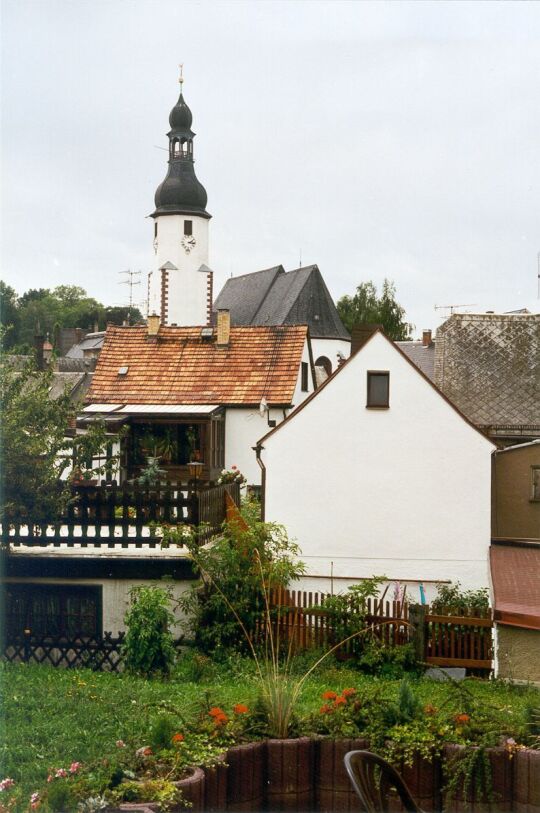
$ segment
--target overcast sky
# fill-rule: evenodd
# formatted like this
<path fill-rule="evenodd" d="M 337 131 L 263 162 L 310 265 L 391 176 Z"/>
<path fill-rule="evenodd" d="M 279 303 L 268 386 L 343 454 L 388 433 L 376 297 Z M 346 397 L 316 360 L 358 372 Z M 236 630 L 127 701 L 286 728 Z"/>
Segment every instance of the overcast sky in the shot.
<path fill-rule="evenodd" d="M 208 192 L 211 261 L 217 293 L 227 277 L 283 263 L 286 270 L 317 262 L 334 298 L 352 292 L 361 281 L 391 279 L 416 331 L 439 325 L 443 314 L 434 305 L 469 305 L 465 310 L 539 309 L 536 255 L 540 252 L 540 3 L 442 2 L 181 2 L 177 0 L 2 0 L 2 278 L 17 290 L 77 283 L 106 304 L 125 304 L 128 292 L 117 273 L 128 268 L 146 273 L 153 268 L 152 229 L 153 194 L 166 173 L 168 115 L 178 96 L 178 62 L 185 63 L 184 95 L 194 115 L 196 173 Z M 138 287 L 134 298 L 143 299 L 145 286 Z"/>

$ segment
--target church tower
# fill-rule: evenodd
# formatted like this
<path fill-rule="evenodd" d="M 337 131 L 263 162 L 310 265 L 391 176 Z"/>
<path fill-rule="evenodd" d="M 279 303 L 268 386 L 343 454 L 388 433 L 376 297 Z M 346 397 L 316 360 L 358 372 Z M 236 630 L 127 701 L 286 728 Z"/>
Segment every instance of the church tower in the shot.
<path fill-rule="evenodd" d="M 148 279 L 148 314 L 160 314 L 162 324 L 203 325 L 210 323 L 212 306 L 212 272 L 208 267 L 208 228 L 211 215 L 206 211 L 207 197 L 206 191 L 195 175 L 193 141 L 195 134 L 192 130 L 192 114 L 184 99 L 181 88 L 179 99 L 170 114 L 169 149 L 168 170 L 164 180 L 157 189 L 155 195 L 155 210 L 151 216 L 154 220 L 154 238 L 155 266 Z"/>

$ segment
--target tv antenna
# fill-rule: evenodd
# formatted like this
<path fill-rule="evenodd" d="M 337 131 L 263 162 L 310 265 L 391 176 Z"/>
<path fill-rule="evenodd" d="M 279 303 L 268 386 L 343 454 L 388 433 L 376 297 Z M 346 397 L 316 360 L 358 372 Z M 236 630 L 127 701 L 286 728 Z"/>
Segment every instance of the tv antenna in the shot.
<path fill-rule="evenodd" d="M 435 305 L 434 308 L 436 311 L 441 310 L 450 310 L 450 316 L 454 314 L 457 308 L 473 307 L 477 307 L 477 303 L 467 303 L 465 304 L 458 304 L 442 305 L 444 306 L 439 305 Z M 446 314 L 439 318 L 446 318 Z"/>
<path fill-rule="evenodd" d="M 135 281 L 134 278 L 139 277 L 142 273 L 142 271 L 133 272 L 129 269 L 124 271 L 119 272 L 119 274 L 125 274 L 129 276 L 126 280 L 122 280 L 119 284 L 125 284 L 129 286 L 129 299 L 128 314 L 127 316 L 128 326 L 131 322 L 131 313 L 133 306 L 133 287 L 141 284 L 141 280 L 139 279 Z"/>

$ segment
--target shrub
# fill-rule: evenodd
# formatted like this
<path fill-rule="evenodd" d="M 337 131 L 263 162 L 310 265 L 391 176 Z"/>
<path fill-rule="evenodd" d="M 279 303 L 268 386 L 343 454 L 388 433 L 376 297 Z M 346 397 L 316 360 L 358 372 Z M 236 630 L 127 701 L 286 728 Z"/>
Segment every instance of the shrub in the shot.
<path fill-rule="evenodd" d="M 413 644 L 405 644 L 393 646 L 387 646 L 375 639 L 366 642 L 364 650 L 354 663 L 359 669 L 367 674 L 394 679 L 402 678 L 405 673 L 416 674 L 420 671 Z"/>
<path fill-rule="evenodd" d="M 181 597 L 179 604 L 188 617 L 188 630 L 194 637 L 196 648 L 219 658 L 221 653 L 233 650 L 246 650 L 250 647 L 245 634 L 252 635 L 263 614 L 265 603 L 264 586 L 285 587 L 304 572 L 304 565 L 297 559 L 299 547 L 289 539 L 283 527 L 273 523 L 264 523 L 257 519 L 253 507 L 249 504 L 242 510 L 242 519 L 234 519 L 224 524 L 222 535 L 207 547 L 200 547 L 196 539 L 188 539 L 173 529 L 166 530 L 165 544 L 182 544 L 188 547 L 202 581 Z"/>
<path fill-rule="evenodd" d="M 489 593 L 487 588 L 483 588 L 475 590 L 462 590 L 459 581 L 454 584 L 444 585 L 439 585 L 437 595 L 431 605 L 431 611 L 434 615 L 440 612 L 449 612 L 455 615 L 459 615 L 471 610 L 487 611 L 489 607 Z"/>
<path fill-rule="evenodd" d="M 155 586 L 136 586 L 131 589 L 130 594 L 131 605 L 124 617 L 128 630 L 123 648 L 126 656 L 126 667 L 129 671 L 146 676 L 156 673 L 169 674 L 176 655 L 173 637 L 169 627 L 175 620 L 170 610 L 171 598 L 170 590 Z"/>

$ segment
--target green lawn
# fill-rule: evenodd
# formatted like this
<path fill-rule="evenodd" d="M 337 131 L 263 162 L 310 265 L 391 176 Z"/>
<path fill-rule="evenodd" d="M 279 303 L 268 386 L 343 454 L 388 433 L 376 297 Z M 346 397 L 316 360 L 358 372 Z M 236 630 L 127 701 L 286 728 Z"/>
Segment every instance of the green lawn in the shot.
<path fill-rule="evenodd" d="M 73 762 L 89 763 L 111 757 L 117 749 L 115 742 L 122 739 L 129 747 L 136 748 L 146 744 L 150 723 L 160 712 L 160 702 L 179 711 L 178 728 L 182 728 L 182 720 L 195 719 L 202 702 L 223 707 L 227 712 L 237 702 L 252 708 L 258 692 L 253 666 L 247 659 L 235 658 L 217 667 L 204 660 L 202 668 L 195 668 L 189 658 L 178 666 L 171 680 L 147 680 L 127 675 L 97 673 L 87 670 L 65 670 L 42 666 L 0 665 L 2 683 L 3 733 L 1 749 L 1 779 L 8 776 L 14 779 L 27 796 L 43 787 L 51 768 L 68 767 Z M 377 691 L 386 699 L 397 698 L 400 682 L 369 677 L 344 666 L 332 665 L 314 673 L 307 682 L 296 710 L 299 718 L 305 719 L 306 734 L 309 730 L 309 715 L 316 716 L 322 703 L 321 694 L 327 690 L 340 691 L 347 687 L 355 687 L 359 694 Z M 465 684 L 481 708 L 492 709 L 512 737 L 519 730 L 528 706 L 540 707 L 540 694 L 538 690 L 513 687 L 498 682 L 469 679 Z M 458 694 L 445 684 L 421 679 L 413 682 L 414 691 L 424 706 L 444 707 L 446 716 L 463 712 L 463 704 Z"/>

